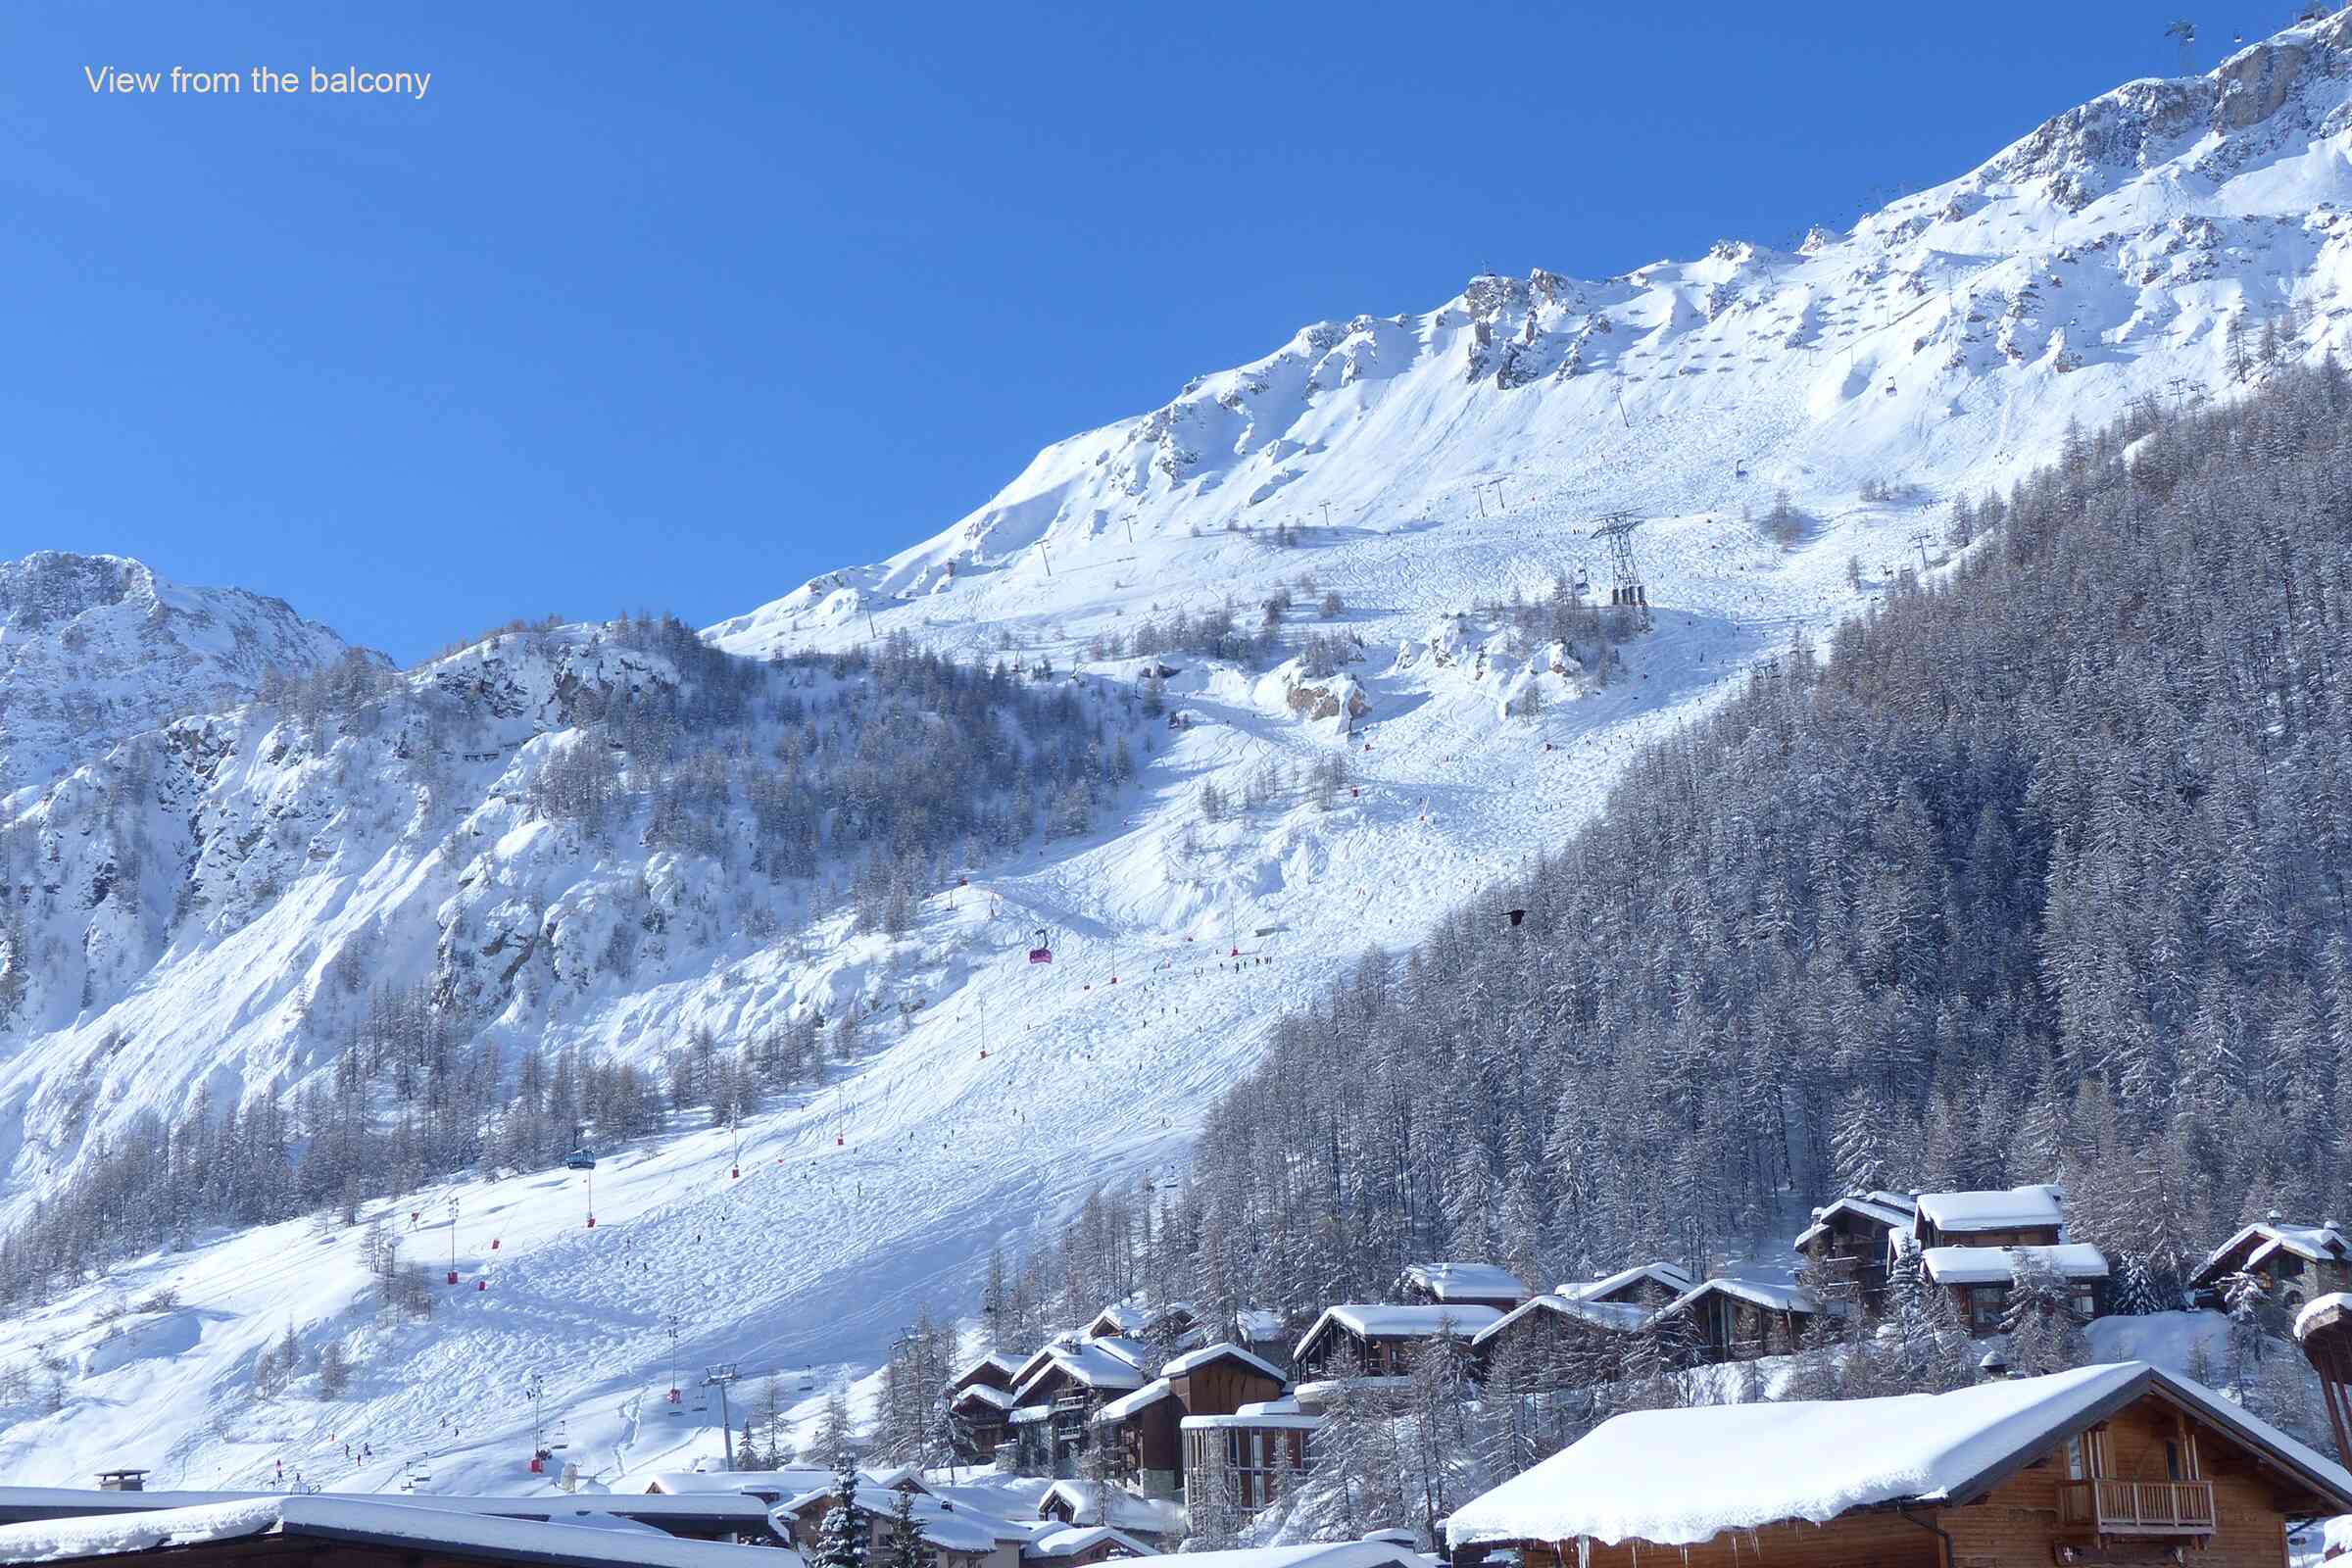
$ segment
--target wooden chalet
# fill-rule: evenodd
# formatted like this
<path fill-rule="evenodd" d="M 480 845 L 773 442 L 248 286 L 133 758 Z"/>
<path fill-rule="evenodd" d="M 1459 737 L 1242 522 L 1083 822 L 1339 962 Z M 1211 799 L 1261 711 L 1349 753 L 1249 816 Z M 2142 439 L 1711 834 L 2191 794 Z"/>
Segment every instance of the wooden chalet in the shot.
<path fill-rule="evenodd" d="M 1585 1299 L 1548 1292 L 1512 1310 L 1471 1338 L 1471 1348 L 1483 1376 L 1500 1357 L 1515 1357 L 1519 1365 L 1535 1372 L 1543 1386 L 1555 1388 L 1609 1381 L 1617 1373 L 1626 1346 L 1653 1316 L 1657 1307 L 1641 1299 Z"/>
<path fill-rule="evenodd" d="M 1117 1558 L 1132 1558 L 1158 1554 L 1155 1549 L 1131 1535 L 1109 1526 L 1064 1526 L 1039 1532 L 1020 1551 L 1024 1568 L 1090 1568 L 1094 1564 Z"/>
<path fill-rule="evenodd" d="M 1188 1534 L 1189 1526 L 1183 1506 L 1171 1500 L 1147 1498 L 1118 1485 L 1083 1480 L 1062 1480 L 1051 1485 L 1036 1506 L 1039 1519 L 1075 1527 L 1108 1526 L 1160 1551 L 1172 1548 Z"/>
<path fill-rule="evenodd" d="M 1082 1332 L 1089 1339 L 1123 1337 L 1146 1340 L 1164 1345 L 1180 1344 L 1200 1333 L 1198 1312 L 1190 1301 L 1174 1301 L 1153 1305 L 1122 1300 L 1103 1307 Z"/>
<path fill-rule="evenodd" d="M 1034 1532 L 976 1512 L 914 1488 L 896 1488 L 862 1483 L 856 1489 L 854 1505 L 868 1533 L 868 1561 L 890 1561 L 897 1543 L 896 1515 L 903 1496 L 912 1495 L 912 1515 L 938 1568 L 1019 1568 L 1022 1547 Z M 790 1522 L 791 1543 L 806 1555 L 813 1557 L 821 1542 L 823 1521 L 838 1503 L 838 1493 L 828 1487 L 798 1495 L 779 1506 L 777 1520 Z"/>
<path fill-rule="evenodd" d="M 1582 1283 L 1562 1283 L 1553 1294 L 1564 1298 L 1597 1304 L 1634 1304 L 1653 1309 L 1662 1306 L 1699 1283 L 1685 1268 L 1663 1261 L 1654 1261 L 1622 1269 L 1605 1277 Z"/>
<path fill-rule="evenodd" d="M 1023 1465 L 1028 1471 L 1065 1477 L 1075 1474 L 1078 1461 L 1091 1445 L 1093 1416 L 1105 1404 L 1143 1389 L 1149 1380 L 1139 1368 L 1151 1355 L 1149 1347 L 1119 1338 L 1105 1337 L 1050 1348 L 1031 1360 L 1034 1368 L 1015 1389 L 1006 1423 Z"/>
<path fill-rule="evenodd" d="M 959 1371 L 948 1386 L 951 1396 L 972 1387 L 991 1387 L 1009 1395 L 1015 1385 L 1015 1377 L 1029 1358 L 1012 1356 L 1000 1351 L 992 1351 L 983 1355 Z"/>
<path fill-rule="evenodd" d="M 563 1521 L 600 1514 L 608 1527 L 616 1516 L 580 1498 L 537 1499 L 551 1520 L 468 1505 L 509 1499 L 405 1497 L 397 1503 L 367 1496 L 307 1494 L 266 1494 L 197 1505 L 53 1516 L 0 1527 L 0 1562 L 92 1563 L 136 1568 L 735 1568 L 750 1557 L 743 1545 L 672 1538 L 658 1530 L 630 1525 L 592 1529 Z"/>
<path fill-rule="evenodd" d="M 2274 1210 L 2265 1221 L 2244 1226 L 2213 1252 L 2189 1275 L 2186 1285 L 2203 1305 L 2224 1306 L 2225 1281 L 2234 1274 L 2248 1274 L 2262 1281 L 2266 1308 L 2278 1320 L 2269 1325 L 2275 1329 L 2308 1302 L 2326 1295 L 2352 1291 L 2352 1246 L 2332 1219 L 2314 1226 L 2287 1223 Z"/>
<path fill-rule="evenodd" d="M 2056 1185 L 2038 1184 L 2010 1189 L 1919 1194 L 1914 1200 L 1915 1217 L 1904 1240 L 1922 1249 L 1949 1246 L 1972 1247 L 2053 1246 L 2063 1241 L 2063 1193 Z"/>
<path fill-rule="evenodd" d="M 1921 1273 L 1927 1283 L 1949 1294 L 1957 1319 L 1973 1338 L 1999 1332 L 2009 1307 L 2009 1298 L 2019 1269 L 2032 1259 L 2066 1283 L 2070 1292 L 2070 1309 L 2078 1322 L 2087 1322 L 2097 1311 L 2111 1268 L 2102 1252 L 2085 1243 L 2024 1247 L 1932 1247 L 1919 1253 Z"/>
<path fill-rule="evenodd" d="M 1750 1359 L 1791 1352 L 1800 1347 L 1806 1328 L 1825 1308 L 1820 1299 L 1791 1280 L 1718 1277 L 1704 1281 L 1652 1314 L 1643 1329 L 1662 1334 L 1691 1360 L 1708 1363 Z"/>
<path fill-rule="evenodd" d="M 1340 1364 L 1351 1358 L 1360 1374 L 1367 1377 L 1403 1376 L 1415 1348 L 1448 1333 L 1466 1342 L 1501 1318 L 1501 1311 L 1490 1305 L 1344 1304 L 1328 1307 L 1299 1341 L 1291 1357 L 1299 1381 L 1329 1377 Z"/>
<path fill-rule="evenodd" d="M 1298 1485 L 1310 1460 L 1312 1436 L 1323 1425 L 1321 1416 L 1302 1410 L 1296 1397 L 1246 1405 L 1230 1415 L 1189 1416 L 1181 1424 L 1185 1452 L 1185 1494 L 1187 1508 L 1198 1518 L 1202 1510 L 1220 1505 L 1235 1507 L 1246 1517 L 1263 1510 Z"/>
<path fill-rule="evenodd" d="M 1175 1497 L 1182 1494 L 1185 1467 L 1180 1422 L 1189 1415 L 1230 1415 L 1247 1404 L 1280 1397 L 1287 1385 L 1277 1368 L 1237 1346 L 1225 1344 L 1195 1350 L 1168 1362 L 1159 1378 L 1136 1392 L 1102 1405 L 1093 1418 L 1098 1440 L 1110 1447 L 1115 1472 L 1125 1483 L 1151 1497 Z"/>
<path fill-rule="evenodd" d="M 950 1396 L 949 1408 L 953 1415 L 956 1455 L 962 1463 L 986 1463 L 1009 1438 L 1009 1418 L 1015 1406 L 1011 1393 L 986 1384 L 971 1384 Z"/>
<path fill-rule="evenodd" d="M 2352 1473 L 2191 1381 L 2135 1361 L 1986 1384 L 1942 1395 L 1830 1401 L 1764 1402 L 1631 1413 L 1612 1418 L 1570 1448 L 1454 1511 L 1446 1528 L 1454 1568 L 1514 1552 L 1524 1568 L 1630 1568 L 1670 1551 L 1694 1568 L 1760 1562 L 1806 1568 L 2144 1568 L 2188 1562 L 2222 1568 L 2285 1568 L 2289 1525 L 2352 1510 Z"/>
<path fill-rule="evenodd" d="M 1812 1224 L 1794 1239 L 1793 1248 L 1805 1259 L 1798 1273 L 1802 1282 L 1827 1303 L 1858 1303 L 1875 1312 L 1886 1304 L 1891 1238 L 1898 1232 L 1909 1233 L 1917 1218 L 1914 1199 L 1905 1195 L 1876 1191 L 1864 1194 L 1850 1194 L 1812 1211 Z"/>
<path fill-rule="evenodd" d="M 1395 1290 L 1399 1301 L 1409 1304 L 1441 1306 L 1485 1306 L 1504 1313 L 1527 1301 L 1535 1294 L 1506 1268 L 1480 1262 L 1432 1262 L 1409 1265 L 1398 1278 Z"/>

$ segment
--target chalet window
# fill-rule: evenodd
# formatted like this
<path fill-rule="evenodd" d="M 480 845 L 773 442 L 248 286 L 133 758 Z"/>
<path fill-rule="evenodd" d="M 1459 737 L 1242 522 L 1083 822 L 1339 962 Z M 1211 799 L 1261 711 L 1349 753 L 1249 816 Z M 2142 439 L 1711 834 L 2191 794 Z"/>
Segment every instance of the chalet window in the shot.
<path fill-rule="evenodd" d="M 1992 1285 L 1976 1288 L 1971 1299 L 1972 1326 L 1978 1334 L 1996 1331 L 2005 1312 L 2009 1291 L 2007 1286 Z"/>
<path fill-rule="evenodd" d="M 2165 1446 L 2168 1479 L 2177 1482 L 2182 1479 L 2180 1446 L 2176 1441 L 2166 1440 Z"/>
<path fill-rule="evenodd" d="M 2069 1481 L 2081 1481 L 2086 1479 L 2084 1454 L 2082 1441 L 2079 1435 L 2068 1439 L 2066 1446 L 2067 1470 Z"/>

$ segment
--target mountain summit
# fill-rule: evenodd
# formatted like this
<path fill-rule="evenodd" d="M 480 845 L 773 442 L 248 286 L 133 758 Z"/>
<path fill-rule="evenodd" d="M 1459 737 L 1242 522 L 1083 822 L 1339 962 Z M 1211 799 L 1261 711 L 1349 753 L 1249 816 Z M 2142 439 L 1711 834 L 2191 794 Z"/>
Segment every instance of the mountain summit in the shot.
<path fill-rule="evenodd" d="M 182 715 L 220 710 L 255 696 L 270 669 L 297 676 L 338 660 L 350 646 L 331 629 L 299 616 L 284 601 L 236 589 L 185 587 L 166 580 L 135 559 L 42 550 L 0 565 L 0 793 L 45 783 L 72 764 L 132 734 Z"/>
<path fill-rule="evenodd" d="M 2136 80 L 2055 117 L 1968 173 L 1894 201 L 1838 235 L 1815 229 L 1794 252 L 1727 239 L 1692 261 L 1659 261 L 1608 278 L 1479 276 L 1434 311 L 1315 322 L 1255 363 L 1195 377 L 1162 407 L 1054 443 L 985 506 L 888 561 L 832 572 L 711 632 L 731 649 L 858 639 L 895 624 L 976 649 L 994 645 L 1003 620 L 1099 618 L 1181 587 L 1228 581 L 1228 535 L 1321 527 L 1323 542 L 1532 503 L 1564 524 L 1622 508 L 1663 514 L 1763 512 L 1777 488 L 1835 512 L 1867 486 L 1936 497 L 2011 479 L 2037 462 L 2070 419 L 2096 424 L 2143 397 L 2172 405 L 2243 385 L 2267 359 L 2342 347 L 2352 306 L 2352 12 L 2248 46 L 2200 78 Z"/>

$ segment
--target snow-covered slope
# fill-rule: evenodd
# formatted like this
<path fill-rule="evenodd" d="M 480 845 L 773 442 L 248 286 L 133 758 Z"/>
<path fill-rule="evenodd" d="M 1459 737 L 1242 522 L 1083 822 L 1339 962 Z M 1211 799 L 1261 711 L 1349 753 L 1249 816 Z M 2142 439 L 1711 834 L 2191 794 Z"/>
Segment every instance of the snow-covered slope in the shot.
<path fill-rule="evenodd" d="M 1069 1208 L 1092 1184 L 1165 1168 L 1214 1094 L 1251 1062 L 1268 1019 L 1590 816 L 1630 749 L 1701 711 L 1762 656 L 1860 606 L 1900 568 L 1942 558 L 1944 502 L 2015 475 L 2136 399 L 2226 395 L 2258 361 L 2343 346 L 2352 284 L 2352 24 L 2340 17 L 2247 49 L 2205 79 L 2135 82 L 2040 127 L 1980 169 L 1786 255 L 1738 242 L 1608 280 L 1482 278 L 1435 312 L 1315 325 L 1255 365 L 1200 377 L 1163 409 L 1056 443 L 985 508 L 891 560 L 831 574 L 710 631 L 718 648 L 756 657 L 904 633 L 930 649 L 1021 660 L 1106 715 L 1162 664 L 1169 715 L 1110 819 L 938 869 L 904 935 L 854 934 L 845 912 L 767 909 L 792 940 L 764 937 L 724 856 L 682 870 L 628 834 L 594 844 L 533 808 L 573 721 L 554 695 L 621 676 L 582 632 L 482 652 L 479 681 L 457 680 L 468 740 L 419 747 L 394 733 L 279 750 L 275 719 L 189 720 L 143 744 L 186 795 L 117 813 L 119 842 L 187 875 L 143 869 L 129 897 L 108 844 L 58 825 L 106 820 L 110 769 L 88 768 L 24 807 L 26 867 L 57 850 L 56 972 L 6 1038 L 0 1092 L 15 1206 L 65 1169 L 107 1117 L 277 1091 L 332 1070 L 336 1036 L 305 1030 L 339 952 L 372 930 L 359 987 L 459 972 L 483 1039 L 588 1044 L 650 1062 L 697 1023 L 738 1041 L 803 1004 L 859 997 L 907 1003 L 840 1080 L 775 1101 L 746 1127 L 743 1161 L 710 1130 L 630 1146 L 598 1169 L 593 1232 L 578 1176 L 493 1173 L 381 1206 L 433 1219 L 456 1197 L 461 1288 L 427 1326 L 377 1326 L 348 1234 L 288 1224 L 204 1239 L 0 1328 L 0 1368 L 68 1347 L 61 1413 L 32 1395 L 0 1417 L 0 1471 L 35 1481 L 168 1453 L 174 1483 L 254 1482 L 282 1454 L 337 1485 L 394 1485 L 398 1465 L 341 1467 L 338 1438 L 365 1432 L 379 1454 L 437 1451 L 433 1485 L 521 1488 L 519 1378 L 541 1372 L 603 1481 L 677 1461 L 657 1410 L 676 1313 L 688 1360 L 862 1368 L 920 1304 L 968 1305 L 974 1257 Z M 1634 539 L 1655 624 L 1607 664 L 1509 612 L 1585 576 L 1605 599 L 1613 568 L 1588 531 L 1619 510 L 1643 519 Z M 347 1335 L 363 1369 L 342 1401 L 255 1400 L 246 1373 L 290 1318 L 307 1346 Z M 564 963 L 574 928 L 592 953 L 641 887 L 672 890 L 689 932 L 630 978 Z M 99 1350 L 98 1304 L 176 1280 L 183 1303 L 157 1317 L 168 1357 Z M 1280 589 L 1270 671 L 1200 654 L 1199 619 L 1229 605 L 1247 634 Z M 1310 635 L 1338 664 L 1309 675 Z M 1025 961 L 1040 927 L 1056 961 Z"/>
<path fill-rule="evenodd" d="M 297 676 L 336 661 L 348 647 L 332 630 L 298 616 L 283 601 L 233 589 L 184 587 L 163 579 L 138 561 L 42 550 L 0 565 L 0 793 L 46 783 L 74 760 L 171 718 L 218 710 L 254 695 L 270 669 Z"/>

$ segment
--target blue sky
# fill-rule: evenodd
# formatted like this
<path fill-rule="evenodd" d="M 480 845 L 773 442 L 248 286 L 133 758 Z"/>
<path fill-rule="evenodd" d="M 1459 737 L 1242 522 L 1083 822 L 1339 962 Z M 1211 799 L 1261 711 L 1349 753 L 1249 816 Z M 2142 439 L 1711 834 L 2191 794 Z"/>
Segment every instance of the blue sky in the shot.
<path fill-rule="evenodd" d="M 753 608 L 820 570 L 896 551 L 978 506 L 1047 441 L 1162 403 L 1190 376 L 1268 353 L 1306 320 L 1431 308 L 1481 268 L 1604 275 L 1731 236 L 1785 242 L 1810 222 L 1848 222 L 1871 197 L 1954 176 L 2048 116 L 2132 76 L 2171 71 L 2170 9 L 2101 0 L 1971 7 L 1506 4 L 1041 5 L 229 5 L 85 0 L 0 10 L 0 171 L 10 214 L 0 326 L 12 371 L 0 393 L 0 556 L 45 547 L 135 554 L 173 578 L 265 590 L 407 662 L 510 616 L 669 609 L 699 625 Z M 429 70 L 422 101 L 93 96 L 84 67 L 164 68 Z M 2287 23 L 2289 5 L 2194 11 L 2206 49 Z"/>

